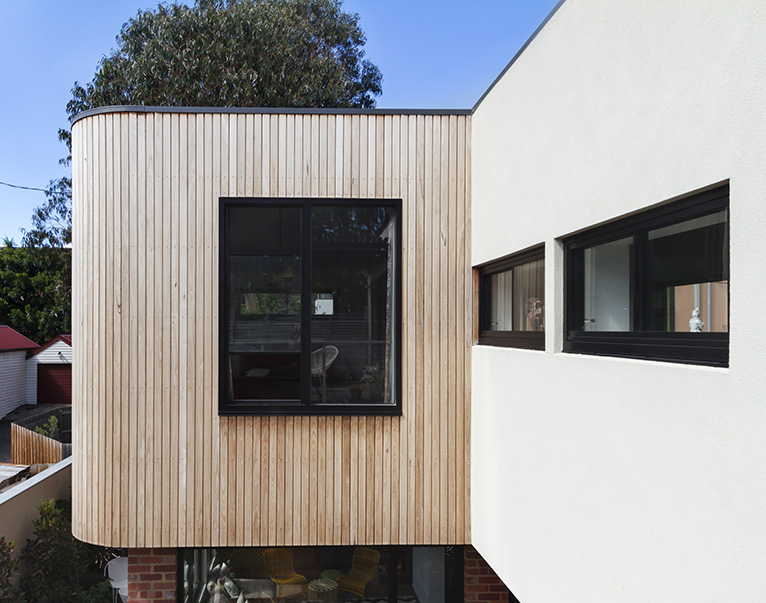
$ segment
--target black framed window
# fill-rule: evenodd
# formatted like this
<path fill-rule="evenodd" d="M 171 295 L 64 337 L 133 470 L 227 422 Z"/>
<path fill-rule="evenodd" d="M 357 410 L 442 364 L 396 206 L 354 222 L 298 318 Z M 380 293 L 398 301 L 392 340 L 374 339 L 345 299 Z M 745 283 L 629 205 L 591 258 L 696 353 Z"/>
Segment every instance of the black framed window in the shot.
<path fill-rule="evenodd" d="M 401 200 L 257 199 L 222 198 L 220 207 L 221 245 L 220 414 L 400 414 L 400 280 Z"/>
<path fill-rule="evenodd" d="M 186 603 L 211 603 L 236 600 L 240 596 L 249 601 L 332 601 L 392 603 L 427 601 L 434 603 L 464 603 L 464 546 L 434 546 L 366 545 L 362 546 L 326 546 L 211 548 L 178 549 L 177 600 Z"/>
<path fill-rule="evenodd" d="M 728 367 L 729 325 L 729 236 L 728 217 L 729 187 L 725 185 L 684 199 L 577 235 L 565 240 L 566 256 L 566 334 L 564 351 L 651 359 Z"/>
<path fill-rule="evenodd" d="M 543 350 L 545 345 L 544 336 L 545 312 L 545 271 L 544 246 L 538 246 L 479 267 L 480 331 L 479 340 L 480 344 Z"/>

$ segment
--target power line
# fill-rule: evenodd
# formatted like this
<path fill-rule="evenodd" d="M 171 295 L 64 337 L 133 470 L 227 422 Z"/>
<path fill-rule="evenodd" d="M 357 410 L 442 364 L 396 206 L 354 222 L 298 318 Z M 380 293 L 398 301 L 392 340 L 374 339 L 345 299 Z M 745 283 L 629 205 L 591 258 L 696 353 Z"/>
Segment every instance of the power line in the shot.
<path fill-rule="evenodd" d="M 45 189 L 16 185 L 0 181 L 0 185 L 2 185 L 13 188 L 27 190 L 38 191 L 43 192 L 47 192 Z"/>

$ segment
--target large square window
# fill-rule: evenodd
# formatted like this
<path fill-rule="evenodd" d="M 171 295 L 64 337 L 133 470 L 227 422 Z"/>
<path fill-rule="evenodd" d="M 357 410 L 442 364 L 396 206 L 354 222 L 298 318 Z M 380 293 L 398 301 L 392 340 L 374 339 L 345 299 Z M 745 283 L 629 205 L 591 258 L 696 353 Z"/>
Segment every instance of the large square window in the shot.
<path fill-rule="evenodd" d="M 545 300 L 545 276 L 544 247 L 540 246 L 479 266 L 479 296 L 480 308 L 479 315 L 479 344 L 544 350 Z"/>
<path fill-rule="evenodd" d="M 728 366 L 729 254 L 728 204 L 729 194 L 727 185 L 576 235 L 566 240 L 566 330 L 565 351 L 631 357 L 720 366 Z"/>
<path fill-rule="evenodd" d="M 400 262 L 400 201 L 289 199 L 221 199 L 221 385 L 220 410 L 221 414 L 304 413 L 335 414 L 399 414 Z"/>

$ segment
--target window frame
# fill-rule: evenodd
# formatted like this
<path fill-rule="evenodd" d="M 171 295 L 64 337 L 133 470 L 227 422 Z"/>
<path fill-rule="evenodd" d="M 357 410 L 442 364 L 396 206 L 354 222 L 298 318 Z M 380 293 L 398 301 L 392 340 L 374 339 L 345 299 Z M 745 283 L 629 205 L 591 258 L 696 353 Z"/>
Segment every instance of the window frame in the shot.
<path fill-rule="evenodd" d="M 488 328 L 491 317 L 491 276 L 540 259 L 545 263 L 545 247 L 543 243 L 475 267 L 479 281 L 479 329 L 478 344 L 500 347 L 513 347 L 523 349 L 545 351 L 545 330 L 539 331 L 508 330 L 504 331 L 492 330 Z"/>
<path fill-rule="evenodd" d="M 564 239 L 564 314 L 565 318 L 563 352 L 653 360 L 668 362 L 727 367 L 729 362 L 729 332 L 669 332 L 640 330 L 647 318 L 646 297 L 644 293 L 649 277 L 647 236 L 649 231 L 726 210 L 725 255 L 727 278 L 727 317 L 730 310 L 730 261 L 729 257 L 730 231 L 729 184 L 725 183 L 689 196 L 588 230 Z M 633 237 L 634 248 L 630 269 L 631 325 L 637 325 L 636 331 L 589 331 L 574 329 L 575 325 L 584 324 L 585 317 L 584 282 L 584 249 L 628 237 Z"/>
<path fill-rule="evenodd" d="M 350 415 L 389 416 L 402 414 L 402 286 L 402 199 L 382 199 L 252 197 L 219 197 L 219 289 L 218 352 L 219 397 L 218 412 L 220 416 L 271 415 Z M 311 267 L 312 253 L 311 230 L 311 208 L 321 206 L 363 206 L 392 208 L 395 213 L 394 229 L 396 240 L 393 248 L 394 256 L 392 264 L 393 275 L 394 319 L 391 326 L 391 344 L 394 356 L 392 367 L 391 404 L 357 404 L 351 403 L 311 404 L 311 323 L 314 316 L 311 312 Z M 300 400 L 264 400 L 230 399 L 228 385 L 230 277 L 229 228 L 228 209 L 234 207 L 298 207 L 301 211 L 300 255 L 301 263 L 301 287 Z"/>
<path fill-rule="evenodd" d="M 399 596 L 406 595 L 399 592 L 399 562 L 408 553 L 411 560 L 415 549 L 443 549 L 444 591 L 443 603 L 463 603 L 466 584 L 464 570 L 466 545 L 420 544 L 377 544 L 372 542 L 363 545 L 381 552 L 379 563 L 387 568 L 387 576 L 380 576 L 385 577 L 388 600 L 399 600 Z M 187 601 L 184 582 L 185 570 L 187 566 L 186 557 L 197 552 L 225 552 L 227 556 L 234 554 L 239 558 L 243 551 L 265 550 L 267 548 L 283 548 L 282 546 L 270 547 L 265 545 L 257 546 L 237 546 L 220 546 L 178 547 L 176 555 L 176 601 Z M 351 556 L 358 545 L 348 544 L 319 544 L 290 547 L 297 551 L 311 551 L 319 555 L 322 551 L 344 549 Z M 510 601 L 517 601 L 514 596 Z M 204 574 L 209 574 L 205 569 Z"/>

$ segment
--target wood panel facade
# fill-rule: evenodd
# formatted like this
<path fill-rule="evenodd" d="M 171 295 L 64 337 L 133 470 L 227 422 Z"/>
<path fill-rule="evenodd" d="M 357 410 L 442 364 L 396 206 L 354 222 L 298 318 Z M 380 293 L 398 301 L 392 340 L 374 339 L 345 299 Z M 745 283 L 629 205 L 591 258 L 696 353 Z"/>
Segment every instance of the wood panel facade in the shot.
<path fill-rule="evenodd" d="M 469 243 L 470 199 L 470 116 L 463 114 L 409 114 L 378 111 L 327 113 L 283 112 L 181 112 L 117 109 L 83 117 L 73 124 L 73 254 L 74 416 L 73 531 L 81 540 L 121 547 L 144 547 L 390 544 L 461 544 L 469 542 L 470 358 L 473 301 Z M 224 197 L 398 198 L 403 200 L 402 283 L 402 416 L 302 416 L 224 417 L 218 415 L 219 226 L 218 199 Z"/>

